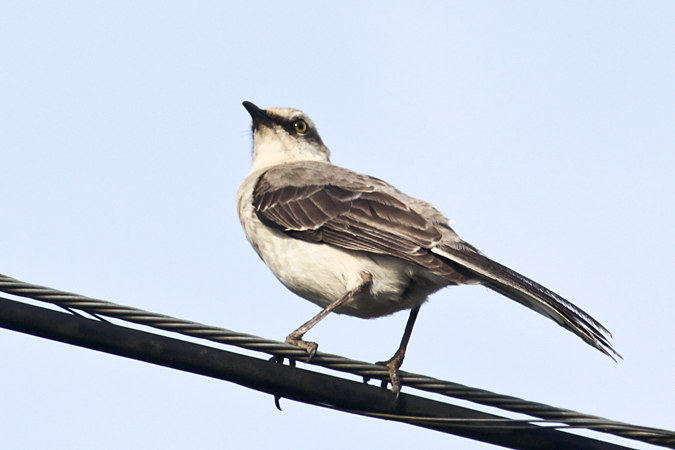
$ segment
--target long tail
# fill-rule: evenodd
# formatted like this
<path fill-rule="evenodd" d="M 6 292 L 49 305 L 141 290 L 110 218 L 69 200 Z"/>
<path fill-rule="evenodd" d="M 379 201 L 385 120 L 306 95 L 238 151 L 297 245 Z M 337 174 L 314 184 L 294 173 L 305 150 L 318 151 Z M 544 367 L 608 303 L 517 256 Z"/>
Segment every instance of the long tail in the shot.
<path fill-rule="evenodd" d="M 587 343 L 610 357 L 616 361 L 616 357 L 623 359 L 613 348 L 609 340 L 611 334 L 605 327 L 584 311 L 565 299 L 541 285 L 498 263 L 471 249 L 455 248 L 449 245 L 445 245 L 434 248 L 433 252 L 447 259 L 469 272 L 487 287 L 553 320 L 563 327 L 574 333 Z"/>

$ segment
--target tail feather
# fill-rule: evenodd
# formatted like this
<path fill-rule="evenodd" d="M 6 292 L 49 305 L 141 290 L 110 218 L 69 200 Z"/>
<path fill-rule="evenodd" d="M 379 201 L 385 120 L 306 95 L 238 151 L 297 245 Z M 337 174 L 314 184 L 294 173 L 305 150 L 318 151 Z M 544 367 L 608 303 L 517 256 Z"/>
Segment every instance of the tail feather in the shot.
<path fill-rule="evenodd" d="M 469 272 L 487 287 L 553 320 L 563 327 L 574 333 L 587 343 L 616 361 L 616 357 L 623 359 L 613 348 L 609 340 L 611 333 L 595 319 L 578 307 L 562 297 L 530 279 L 488 258 L 480 253 L 465 249 L 445 245 L 433 249 L 434 253 L 447 259 Z"/>

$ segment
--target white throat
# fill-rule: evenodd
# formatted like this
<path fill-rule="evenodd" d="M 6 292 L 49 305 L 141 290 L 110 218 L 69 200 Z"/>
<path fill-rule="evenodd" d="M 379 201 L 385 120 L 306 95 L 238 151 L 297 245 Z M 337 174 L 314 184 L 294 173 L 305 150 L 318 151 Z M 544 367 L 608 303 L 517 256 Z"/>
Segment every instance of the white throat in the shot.
<path fill-rule="evenodd" d="M 262 127 L 254 133 L 253 158 L 251 172 L 280 164 L 303 161 L 310 161 L 329 162 L 329 155 L 326 147 L 318 148 L 306 142 L 296 140 L 282 130 L 278 130 L 277 127 L 273 128 Z"/>

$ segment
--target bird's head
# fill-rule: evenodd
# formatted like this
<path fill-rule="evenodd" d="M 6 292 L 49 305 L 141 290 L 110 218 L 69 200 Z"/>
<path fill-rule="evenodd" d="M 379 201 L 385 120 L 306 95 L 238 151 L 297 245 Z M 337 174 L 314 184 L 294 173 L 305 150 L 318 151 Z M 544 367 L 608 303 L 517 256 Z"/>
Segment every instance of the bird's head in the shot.
<path fill-rule="evenodd" d="M 253 146 L 253 171 L 279 164 L 301 161 L 329 161 L 330 152 L 321 139 L 312 120 L 301 111 L 290 108 L 275 108 L 261 109 L 246 100 L 243 104 L 248 111 L 252 118 Z"/>

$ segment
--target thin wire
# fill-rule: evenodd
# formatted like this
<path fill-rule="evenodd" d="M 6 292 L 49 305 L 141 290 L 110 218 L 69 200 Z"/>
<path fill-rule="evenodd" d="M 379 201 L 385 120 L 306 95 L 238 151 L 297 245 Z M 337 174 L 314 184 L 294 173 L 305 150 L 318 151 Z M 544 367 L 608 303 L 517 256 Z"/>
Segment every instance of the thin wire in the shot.
<path fill-rule="evenodd" d="M 568 426 L 552 424 L 552 421 L 542 420 L 525 420 L 503 419 L 484 419 L 462 418 L 444 418 L 432 417 L 410 416 L 382 413 L 357 411 L 334 407 L 336 406 L 326 406 L 332 409 L 374 418 L 403 422 L 413 424 L 432 424 L 440 426 L 454 426 L 460 428 L 468 428 L 489 429 L 502 428 L 510 430 L 518 429 L 527 430 L 535 430 L 545 428 L 561 430 L 576 428 Z"/>
<path fill-rule="evenodd" d="M 552 448 L 570 450 L 582 449 L 595 450 L 631 450 L 627 447 L 560 431 L 551 426 L 541 427 L 527 426 L 523 420 L 513 421 L 512 426 L 507 422 L 497 426 L 477 427 L 475 422 L 445 424 L 441 422 L 425 422 L 425 418 L 459 418 L 509 421 L 507 418 L 406 393 L 397 398 L 389 390 L 331 375 L 303 369 L 296 369 L 259 358 L 155 333 L 102 322 L 25 303 L 0 295 L 0 327 L 31 335 L 64 343 L 238 384 L 247 388 L 314 406 L 333 408 L 337 411 L 394 414 L 394 418 L 381 418 L 514 449 L 535 449 Z M 395 414 L 406 418 L 399 421 Z"/>
<path fill-rule="evenodd" d="M 113 303 L 23 282 L 0 274 L 0 291 L 57 305 L 63 308 L 72 308 L 84 311 L 95 316 L 101 315 L 168 331 L 261 352 L 280 357 L 303 361 L 307 359 L 307 354 L 303 349 L 281 342 L 179 319 Z M 525 400 L 434 378 L 402 371 L 400 377 L 402 385 L 421 390 L 531 416 L 576 428 L 584 428 L 675 449 L 675 432 L 654 428 L 638 426 Z M 390 378 L 386 367 L 349 359 L 336 355 L 317 352 L 310 364 L 360 376 L 366 379 L 375 378 L 386 382 Z"/>

